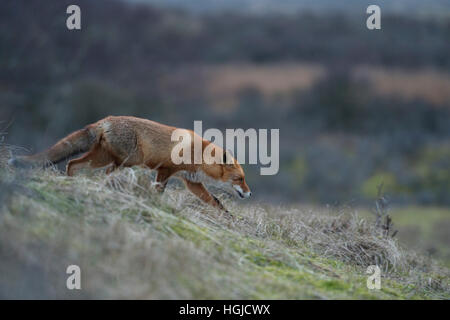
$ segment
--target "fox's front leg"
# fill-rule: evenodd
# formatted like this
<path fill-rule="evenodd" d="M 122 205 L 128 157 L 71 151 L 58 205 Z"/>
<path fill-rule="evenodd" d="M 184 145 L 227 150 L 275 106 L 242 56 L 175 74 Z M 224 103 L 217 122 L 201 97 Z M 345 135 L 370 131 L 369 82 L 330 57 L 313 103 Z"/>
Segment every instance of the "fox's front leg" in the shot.
<path fill-rule="evenodd" d="M 197 183 L 189 181 L 190 180 L 183 179 L 188 189 L 203 201 L 208 204 L 214 207 L 223 212 L 228 213 L 229 213 L 215 196 L 211 195 L 207 190 L 202 183 Z"/>
<path fill-rule="evenodd" d="M 164 192 L 166 186 L 169 178 L 172 174 L 171 170 L 165 168 L 161 168 L 157 170 L 157 174 L 155 178 L 155 182 L 152 184 L 154 185 L 156 190 L 161 193 Z"/>
<path fill-rule="evenodd" d="M 68 176 L 73 176 L 76 171 L 85 168 L 101 168 L 109 165 L 115 168 L 114 159 L 107 150 L 106 150 L 99 144 L 93 146 L 91 150 L 79 158 L 69 161 L 66 168 L 66 172 Z"/>

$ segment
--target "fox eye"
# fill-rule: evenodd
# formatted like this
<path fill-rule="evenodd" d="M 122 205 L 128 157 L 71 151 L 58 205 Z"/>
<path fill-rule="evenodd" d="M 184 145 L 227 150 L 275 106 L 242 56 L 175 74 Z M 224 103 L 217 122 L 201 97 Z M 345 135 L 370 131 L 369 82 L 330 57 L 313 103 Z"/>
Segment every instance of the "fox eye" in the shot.
<path fill-rule="evenodd" d="M 241 182 L 243 182 L 243 177 L 238 177 L 234 178 L 234 180 Z"/>

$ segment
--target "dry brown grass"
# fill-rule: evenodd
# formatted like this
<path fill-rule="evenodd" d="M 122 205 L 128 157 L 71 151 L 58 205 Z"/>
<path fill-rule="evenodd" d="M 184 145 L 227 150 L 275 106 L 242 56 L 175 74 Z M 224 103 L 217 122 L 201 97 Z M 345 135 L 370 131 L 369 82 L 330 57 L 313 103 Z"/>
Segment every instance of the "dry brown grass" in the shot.
<path fill-rule="evenodd" d="M 336 213 L 329 209 L 313 210 L 254 205 L 242 206 L 233 200 L 223 199 L 237 218 L 231 220 L 204 206 L 185 190 L 175 185 L 170 187 L 164 195 L 160 196 L 151 190 L 149 170 L 127 168 L 106 177 L 101 173 L 70 178 L 51 170 L 22 172 L 2 172 L 3 187 L 20 186 L 3 202 L 0 219 L 0 296 L 8 297 L 46 298 L 50 297 L 69 298 L 80 297 L 117 298 L 354 298 L 445 297 L 448 283 L 448 275 L 436 265 L 402 249 L 395 239 L 385 236 L 370 222 L 359 218 L 354 212 L 344 211 Z M 376 263 L 383 268 L 385 291 L 369 292 L 365 286 L 365 266 Z M 65 267 L 70 264 L 79 264 L 83 272 L 82 291 L 74 292 L 65 289 Z"/>
<path fill-rule="evenodd" d="M 373 222 L 360 218 L 355 210 L 313 209 L 251 204 L 245 205 L 221 195 L 222 200 L 234 215 L 234 219 L 219 215 L 215 210 L 201 203 L 182 187 L 173 183 L 162 196 L 151 188 L 152 172 L 139 168 L 125 168 L 107 176 L 97 171 L 74 177 L 68 177 L 51 168 L 44 170 L 14 170 L 5 164 L 11 147 L 3 145 L 0 160 L 0 298 L 108 298 L 169 299 L 326 298 L 449 298 L 449 272 L 432 261 L 412 252 L 404 250 L 395 238 L 390 237 Z M 366 289 L 365 267 L 373 264 L 379 265 L 383 273 L 383 288 L 379 292 Z M 82 291 L 72 291 L 65 289 L 66 269 L 69 264 L 80 265 L 82 272 Z"/>
<path fill-rule="evenodd" d="M 160 85 L 168 91 L 175 92 L 182 90 L 187 97 L 193 94 L 204 94 L 212 107 L 219 111 L 226 112 L 236 106 L 241 92 L 246 89 L 257 89 L 265 100 L 287 98 L 295 90 L 309 90 L 321 79 L 325 77 L 327 73 L 326 69 L 318 64 L 292 63 L 274 64 L 255 65 L 249 64 L 228 64 L 216 66 L 199 66 L 183 69 L 161 80 Z M 406 70 L 400 69 L 385 69 L 380 67 L 366 66 L 356 66 L 351 72 L 356 81 L 368 81 L 374 94 L 384 97 L 393 97 L 405 100 L 421 99 L 433 105 L 439 106 L 446 105 L 450 99 L 450 74 L 433 69 Z"/>
<path fill-rule="evenodd" d="M 368 67 L 359 67 L 354 70 L 354 75 L 356 79 L 368 79 L 372 85 L 376 94 L 383 96 L 392 96 L 401 98 L 407 100 L 421 99 L 437 106 L 448 104 L 450 100 L 450 75 L 446 73 L 440 72 L 434 69 L 426 69 L 410 71 L 398 69 L 388 70 L 380 68 Z"/>
<path fill-rule="evenodd" d="M 239 93 L 244 89 L 250 88 L 259 90 L 263 96 L 268 99 L 289 94 L 294 90 L 305 90 L 309 89 L 320 79 L 324 76 L 325 72 L 324 68 L 320 65 L 308 64 L 278 64 L 262 65 L 258 66 L 246 64 L 241 65 L 231 65 L 215 66 L 207 69 L 207 76 L 208 82 L 207 93 L 211 98 L 211 102 L 215 104 L 219 108 L 228 107 L 236 105 Z"/>

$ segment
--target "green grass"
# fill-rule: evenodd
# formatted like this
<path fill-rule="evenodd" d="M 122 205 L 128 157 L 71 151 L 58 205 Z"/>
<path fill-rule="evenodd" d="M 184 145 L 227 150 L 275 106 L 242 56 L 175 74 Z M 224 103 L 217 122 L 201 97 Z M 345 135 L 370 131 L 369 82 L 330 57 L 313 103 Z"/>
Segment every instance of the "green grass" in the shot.
<path fill-rule="evenodd" d="M 62 298 L 215 299 L 449 299 L 449 270 L 418 254 L 406 250 L 394 239 L 383 237 L 370 222 L 363 220 L 351 212 L 340 214 L 318 209 L 312 212 L 299 209 L 252 205 L 239 205 L 235 201 L 223 199 L 235 218 L 230 219 L 203 205 L 185 190 L 172 186 L 162 196 L 154 193 L 150 185 L 148 172 L 140 169 L 125 169 L 109 176 L 99 175 L 70 178 L 49 170 L 26 172 L 26 178 L 2 168 L 2 188 L 8 188 L 8 194 L 3 200 L 0 217 L 0 297 L 15 298 Z M 65 288 L 66 267 L 71 264 L 80 265 L 82 272 L 82 291 L 70 291 Z M 369 290 L 366 286 L 366 266 L 377 263 L 382 267 L 382 290 Z"/>
<path fill-rule="evenodd" d="M 450 209 L 446 208 L 437 208 L 433 207 L 429 208 L 419 207 L 409 207 L 405 208 L 397 208 L 392 211 L 392 216 L 395 217 L 396 224 L 402 227 L 414 226 L 419 228 L 421 233 L 424 233 L 425 236 L 432 236 L 433 231 L 433 227 L 438 223 L 445 221 L 450 221 Z"/>

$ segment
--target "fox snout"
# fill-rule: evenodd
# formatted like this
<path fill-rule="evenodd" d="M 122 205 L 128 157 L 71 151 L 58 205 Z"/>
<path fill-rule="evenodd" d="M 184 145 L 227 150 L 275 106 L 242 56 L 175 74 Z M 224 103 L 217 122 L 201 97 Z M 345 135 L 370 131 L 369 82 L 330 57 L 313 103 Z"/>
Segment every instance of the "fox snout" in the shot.
<path fill-rule="evenodd" d="M 249 188 L 247 186 L 247 191 L 244 191 L 242 187 L 239 185 L 233 185 L 233 187 L 241 199 L 248 198 L 250 197 L 252 193 L 251 192 Z"/>

